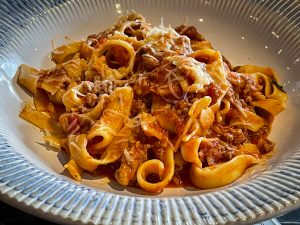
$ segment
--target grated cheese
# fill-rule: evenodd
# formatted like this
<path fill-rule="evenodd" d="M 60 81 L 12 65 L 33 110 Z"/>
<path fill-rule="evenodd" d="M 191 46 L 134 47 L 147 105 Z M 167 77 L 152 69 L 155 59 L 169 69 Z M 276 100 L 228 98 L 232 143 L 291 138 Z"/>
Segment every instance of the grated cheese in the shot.
<path fill-rule="evenodd" d="M 134 161 L 132 157 L 131 158 L 129 151 L 128 153 L 127 149 L 124 149 L 123 153 L 126 159 L 126 160 L 130 166 Z"/>
<path fill-rule="evenodd" d="M 213 82 L 213 80 L 211 76 L 206 72 L 205 68 L 205 64 L 198 61 L 191 57 L 190 57 L 178 55 L 174 56 L 170 56 L 165 59 L 171 62 L 180 69 L 182 69 L 186 71 L 187 75 L 192 77 L 195 83 L 191 85 L 189 90 L 190 92 L 194 92 L 201 91 L 205 85 L 208 85 Z"/>

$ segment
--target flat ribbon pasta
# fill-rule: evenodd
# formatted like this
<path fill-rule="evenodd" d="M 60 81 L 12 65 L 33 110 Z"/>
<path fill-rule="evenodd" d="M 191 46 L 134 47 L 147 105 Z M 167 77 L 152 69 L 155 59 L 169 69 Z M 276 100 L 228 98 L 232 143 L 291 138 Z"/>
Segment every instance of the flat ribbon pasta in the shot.
<path fill-rule="evenodd" d="M 179 146 L 181 141 L 185 141 L 184 142 L 190 139 L 193 135 L 189 134 L 187 134 L 193 123 L 196 119 L 201 113 L 202 110 L 208 107 L 211 102 L 211 98 L 208 96 L 206 96 L 202 98 L 195 101 L 191 107 L 188 113 L 190 117 L 186 123 L 183 132 L 181 136 L 181 138 L 179 138 L 175 146 Z M 196 134 L 196 132 L 193 133 Z"/>
<path fill-rule="evenodd" d="M 248 155 L 240 155 L 235 157 L 231 160 L 227 162 L 213 166 L 202 168 L 196 165 L 197 164 L 192 164 L 190 172 L 190 176 L 193 183 L 198 187 L 204 189 L 214 188 L 221 187 L 233 182 L 243 174 L 247 167 L 248 167 L 252 164 L 259 162 L 254 156 Z"/>
<path fill-rule="evenodd" d="M 262 80 L 264 84 L 264 92 L 263 94 L 265 95 L 266 99 L 262 100 L 261 99 L 254 101 L 251 103 L 252 105 L 263 109 L 269 112 L 274 116 L 285 109 L 286 107 L 287 94 L 283 91 L 282 86 L 279 90 L 279 86 L 277 82 L 278 81 L 278 77 L 274 70 L 268 67 L 261 67 L 250 65 L 245 65 L 236 68 L 236 71 L 242 73 L 249 74 L 254 77 L 255 77 L 256 83 L 258 83 Z"/>
<path fill-rule="evenodd" d="M 63 166 L 69 171 L 69 172 L 73 178 L 77 181 L 81 181 L 81 174 L 83 173 L 83 169 L 79 167 L 73 159 L 70 159 L 68 163 Z"/>
<path fill-rule="evenodd" d="M 212 77 L 217 84 L 225 84 L 227 83 L 226 76 L 226 72 L 223 63 L 222 57 L 220 52 L 212 49 L 207 48 L 205 49 L 198 50 L 189 55 L 196 59 L 198 58 L 199 60 L 204 59 L 208 60 L 208 63 L 206 65 L 206 69 L 207 71 Z"/>
<path fill-rule="evenodd" d="M 202 163 L 200 159 L 199 158 L 199 153 L 198 153 L 201 142 L 203 138 L 204 137 L 197 137 L 189 140 L 181 145 L 181 154 L 183 159 L 188 162 L 193 163 L 198 166 L 201 167 L 202 167 Z"/>
<path fill-rule="evenodd" d="M 128 117 L 132 106 L 133 97 L 133 93 L 132 88 L 128 87 L 117 88 L 109 97 L 107 106 L 104 109 L 103 113 L 101 117 L 91 129 L 87 136 L 87 137 L 90 142 L 90 148 L 94 150 L 99 150 L 103 149 L 108 146 L 111 142 L 114 136 L 116 136 L 119 131 L 123 126 L 125 121 Z"/>
<path fill-rule="evenodd" d="M 18 77 L 18 83 L 32 94 L 34 94 L 36 89 L 38 78 L 38 70 L 34 68 L 24 64 L 20 65 L 16 74 Z"/>
<path fill-rule="evenodd" d="M 263 118 L 252 112 L 245 110 L 246 118 L 244 118 L 241 120 L 240 118 L 231 120 L 230 123 L 231 126 L 239 126 L 246 127 L 248 130 L 255 131 L 253 132 L 257 131 L 266 124 L 266 122 Z"/>
<path fill-rule="evenodd" d="M 118 80 L 126 76 L 133 68 L 135 57 L 135 52 L 133 47 L 128 43 L 124 41 L 120 40 L 107 40 L 100 48 L 94 51 L 90 64 L 93 68 L 97 70 L 102 76 L 102 79 L 113 80 L 117 79 Z M 112 69 L 106 64 L 106 60 L 103 54 L 112 47 L 121 47 L 125 49 L 129 55 L 128 65 L 117 69 Z"/>
<path fill-rule="evenodd" d="M 19 116 L 25 120 L 33 124 L 37 127 L 45 131 L 45 135 L 44 138 L 49 144 L 51 146 L 55 148 L 60 149 L 61 145 L 61 141 L 60 140 L 65 137 L 65 135 L 62 128 L 59 123 L 48 115 L 39 111 L 36 110 L 32 105 L 28 104 L 26 104 L 23 109 L 20 113 Z"/>
<path fill-rule="evenodd" d="M 280 90 L 279 89 L 276 84 L 278 84 L 277 83 L 276 79 L 272 84 L 271 82 L 271 78 L 261 73 L 257 72 L 252 75 L 256 77 L 256 82 L 259 82 L 259 80 L 263 80 L 264 81 L 265 89 L 264 94 L 266 97 L 266 99 L 260 99 L 256 100 L 251 103 L 254 106 L 264 109 L 269 112 L 275 116 L 286 108 L 286 103 L 287 97 L 286 93 Z"/>
<path fill-rule="evenodd" d="M 168 145 L 165 149 L 164 160 L 163 162 L 157 159 L 152 159 L 145 162 L 140 166 L 137 172 L 137 180 L 139 185 L 145 190 L 151 192 L 160 192 L 163 188 L 167 186 L 172 179 L 174 172 L 174 165 L 175 167 L 174 158 L 174 149 L 169 146 Z M 155 183 L 151 183 L 146 180 L 147 176 L 151 174 L 155 174 L 159 176 L 160 180 L 159 182 Z"/>
<path fill-rule="evenodd" d="M 77 85 L 74 83 L 66 92 L 62 97 L 62 101 L 65 106 L 67 111 L 69 111 L 73 108 L 83 104 L 84 101 L 82 97 L 85 97 L 85 95 L 86 94 L 82 93 L 83 86 L 88 87 L 90 91 L 94 85 L 92 82 L 87 81 L 83 81 L 78 85 Z"/>
<path fill-rule="evenodd" d="M 61 64 L 67 61 L 73 57 L 74 55 L 80 51 L 83 41 L 76 41 L 76 42 L 69 43 L 71 44 L 61 46 L 53 50 L 52 55 L 52 59 L 55 63 L 60 64 Z"/>
<path fill-rule="evenodd" d="M 113 162 L 117 160 L 122 156 L 123 150 L 127 148 L 129 139 L 131 135 L 130 129 L 126 125 L 119 133 L 118 135 L 114 137 L 110 144 L 105 150 L 99 160 L 90 155 L 87 149 L 87 145 L 88 141 L 86 134 L 76 135 L 69 136 L 68 144 L 70 151 L 71 157 L 76 163 L 78 165 L 83 169 L 88 170 L 86 171 L 92 172 L 100 165 L 105 165 Z"/>

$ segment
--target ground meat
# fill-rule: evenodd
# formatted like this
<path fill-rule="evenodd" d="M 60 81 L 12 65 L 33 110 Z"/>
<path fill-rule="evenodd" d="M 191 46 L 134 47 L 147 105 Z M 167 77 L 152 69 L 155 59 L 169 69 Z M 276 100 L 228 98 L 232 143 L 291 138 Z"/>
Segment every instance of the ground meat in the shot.
<path fill-rule="evenodd" d="M 142 112 L 149 112 L 149 110 L 144 102 L 140 99 L 134 99 L 133 102 L 132 109 L 131 113 L 133 117 L 134 116 Z"/>
<path fill-rule="evenodd" d="M 256 93 L 261 91 L 262 90 L 262 86 L 255 81 L 252 76 L 247 75 L 234 72 L 230 72 L 229 74 L 228 72 L 228 79 L 231 83 L 233 86 L 231 92 L 233 92 L 237 99 L 240 99 L 249 104 L 253 101 L 253 97 Z"/>
<path fill-rule="evenodd" d="M 246 129 L 243 130 L 239 128 L 235 128 L 231 127 L 228 134 L 231 136 L 232 136 L 232 141 L 231 143 L 236 146 L 244 143 L 247 142 L 249 137 L 248 138 L 248 133 Z M 227 134 L 222 135 L 227 139 L 229 139 L 226 136 Z"/>
<path fill-rule="evenodd" d="M 167 95 L 171 95 L 172 98 L 170 100 L 173 100 L 175 97 L 172 93 L 169 86 L 167 74 L 171 74 L 168 72 L 172 70 L 176 67 L 171 63 L 166 63 L 157 68 L 150 72 L 147 72 L 140 74 L 139 78 L 135 81 L 135 83 L 133 87 L 134 91 L 137 95 L 141 95 L 145 96 L 151 92 L 155 94 L 157 94 L 166 98 L 166 100 L 169 100 L 169 96 Z M 172 86 L 174 89 L 175 87 L 174 91 L 177 95 L 182 96 L 182 93 L 177 93 L 176 81 L 172 82 Z M 174 84 L 175 86 L 174 88 L 173 86 Z"/>
<path fill-rule="evenodd" d="M 227 74 L 227 78 L 233 86 L 236 86 L 242 88 L 245 86 L 246 80 L 244 74 L 239 73 L 231 71 Z"/>
<path fill-rule="evenodd" d="M 221 162 L 223 162 L 231 160 L 236 154 L 237 153 L 234 148 L 230 148 L 227 146 L 222 144 L 219 140 L 215 139 L 216 140 L 211 140 L 203 142 L 200 144 L 199 155 L 201 161 L 208 166 L 212 166 Z"/>
<path fill-rule="evenodd" d="M 82 94 L 87 94 L 91 92 L 93 88 L 94 84 L 93 83 L 88 81 L 84 81 L 82 84 L 80 91 Z"/>
<path fill-rule="evenodd" d="M 211 129 L 208 134 L 208 137 L 218 137 L 222 140 L 226 142 L 234 145 L 237 146 L 246 142 L 249 142 L 249 135 L 247 130 L 246 129 L 236 128 L 237 127 L 224 126 L 220 124 L 215 124 L 211 126 Z"/>
<path fill-rule="evenodd" d="M 134 68 L 134 70 L 135 72 L 140 71 L 146 71 L 150 72 L 151 71 L 159 66 L 160 66 L 160 62 L 162 61 L 164 55 L 159 52 L 157 52 L 152 48 L 146 45 L 145 45 L 141 47 L 137 50 L 136 57 Z"/>
<path fill-rule="evenodd" d="M 251 140 L 251 142 L 257 145 L 261 153 L 264 154 L 269 152 L 273 150 L 274 146 L 274 143 L 270 141 L 267 137 L 270 132 L 270 126 L 268 125 L 261 127 L 257 132 L 253 132 L 249 131 L 249 136 Z"/>
<path fill-rule="evenodd" d="M 236 108 L 230 108 L 230 109 L 226 115 L 225 118 L 224 122 L 227 123 L 229 123 L 232 119 L 239 118 L 240 114 L 240 110 L 239 112 Z"/>
<path fill-rule="evenodd" d="M 189 102 L 185 100 L 179 100 L 181 101 L 177 101 L 174 105 L 174 108 L 178 116 L 185 117 L 188 115 L 188 112 L 192 104 Z"/>
<path fill-rule="evenodd" d="M 267 137 L 270 132 L 270 126 L 266 125 L 262 127 L 256 132 L 249 131 L 250 139 L 251 137 L 252 142 L 256 143 L 259 141 L 256 141 L 260 138 L 264 138 Z"/>
<path fill-rule="evenodd" d="M 207 95 L 211 97 L 212 99 L 211 105 L 212 104 L 216 103 L 216 102 L 218 99 L 221 93 L 220 89 L 213 83 L 211 83 L 208 87 L 207 91 Z"/>
<path fill-rule="evenodd" d="M 94 83 L 95 84 L 93 89 L 92 92 L 92 93 L 97 95 L 106 94 L 111 94 L 111 92 L 112 92 L 116 89 L 116 85 L 113 81 L 107 80 L 102 81 L 98 80 L 95 80 Z"/>
<path fill-rule="evenodd" d="M 180 35 L 184 35 L 188 37 L 191 41 L 192 44 L 194 42 L 205 41 L 205 39 L 197 30 L 194 26 L 188 26 L 182 25 L 175 28 L 175 29 Z"/>
<path fill-rule="evenodd" d="M 98 102 L 99 97 L 95 94 L 91 93 L 87 93 L 85 101 L 86 105 L 90 107 L 91 108 L 95 107 Z"/>
<path fill-rule="evenodd" d="M 262 86 L 255 82 L 253 78 L 254 77 L 248 76 L 245 82 L 245 85 L 243 89 L 241 98 L 248 102 L 252 100 L 251 99 L 247 99 L 247 96 L 251 96 L 254 92 L 260 91 L 262 90 Z"/>
<path fill-rule="evenodd" d="M 268 139 L 266 137 L 258 146 L 261 153 L 264 154 L 271 152 L 274 148 L 274 143 Z"/>
<path fill-rule="evenodd" d="M 139 142 L 135 142 L 137 143 L 130 149 L 131 150 L 125 149 L 121 159 L 121 163 L 120 167 L 116 171 L 115 176 L 119 184 L 127 186 L 132 180 L 133 182 L 136 178 L 136 174 L 137 170 L 142 163 L 147 160 L 147 148 Z"/>

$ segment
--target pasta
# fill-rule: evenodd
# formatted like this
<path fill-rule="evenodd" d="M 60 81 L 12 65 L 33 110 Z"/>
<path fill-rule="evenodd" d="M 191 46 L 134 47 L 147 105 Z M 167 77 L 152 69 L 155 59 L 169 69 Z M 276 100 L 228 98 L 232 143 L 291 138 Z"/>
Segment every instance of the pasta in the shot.
<path fill-rule="evenodd" d="M 188 179 L 195 186 L 202 189 L 221 187 L 234 181 L 244 174 L 248 167 L 259 162 L 262 157 L 274 149 L 274 143 L 268 139 L 273 118 L 286 108 L 287 95 L 278 82 L 278 76 L 271 68 L 248 65 L 233 67 L 225 57 L 218 51 L 192 26 L 182 25 L 174 29 L 170 27 L 149 25 L 141 14 L 133 12 L 120 18 L 116 24 L 100 33 L 88 36 L 86 40 L 78 41 L 54 49 L 52 53 L 53 68 L 39 70 L 26 65 L 20 65 L 17 75 L 19 84 L 33 96 L 34 104 L 26 104 L 19 116 L 44 131 L 44 139 L 49 145 L 65 152 L 70 159 L 64 166 L 75 180 L 80 181 L 84 172 L 93 173 L 106 167 L 113 171 L 110 178 L 125 186 L 135 186 L 154 193 L 160 192 L 171 183 L 177 186 L 187 185 Z"/>

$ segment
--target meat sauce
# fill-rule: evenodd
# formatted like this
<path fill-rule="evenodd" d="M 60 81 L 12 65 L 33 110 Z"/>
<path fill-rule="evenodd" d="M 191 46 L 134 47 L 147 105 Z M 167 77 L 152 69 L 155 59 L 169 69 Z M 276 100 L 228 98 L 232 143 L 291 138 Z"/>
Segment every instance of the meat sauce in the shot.
<path fill-rule="evenodd" d="M 206 138 L 219 138 L 208 142 L 201 143 L 199 150 L 199 157 L 204 167 L 214 165 L 231 160 L 234 157 L 241 154 L 236 147 L 240 146 L 244 143 L 253 143 L 257 145 L 262 155 L 273 150 L 274 145 L 267 137 L 270 131 L 270 125 L 273 118 L 271 114 L 262 109 L 255 108 L 256 113 L 268 121 L 266 125 L 257 132 L 252 132 L 245 129 L 233 127 L 227 125 L 232 118 L 237 118 L 240 114 L 237 108 L 231 107 L 224 120 L 223 123 L 214 123 L 207 132 Z M 221 93 L 219 87 L 212 82 L 210 85 L 206 86 L 203 92 L 199 93 L 189 93 L 180 99 L 173 98 L 168 99 L 168 95 L 160 97 L 160 106 L 166 107 L 169 103 L 170 107 L 165 112 L 159 111 L 154 114 L 158 120 L 159 126 L 163 128 L 168 138 L 171 142 L 175 142 L 183 130 L 189 109 L 194 101 L 205 96 L 210 96 L 212 100 L 211 105 L 215 104 Z M 130 117 L 132 118 L 142 112 L 151 113 L 153 102 L 153 96 L 157 99 L 156 94 L 158 91 L 159 87 L 167 84 L 166 74 L 171 70 L 174 70 L 174 65 L 170 64 L 163 64 L 149 72 L 146 72 L 140 76 L 139 80 L 130 84 L 133 88 L 134 92 L 134 98 Z M 147 160 L 152 159 L 158 159 L 163 160 L 163 153 L 160 148 L 161 144 L 157 138 L 145 135 L 139 126 L 132 130 L 134 139 L 139 142 L 144 146 L 148 145 L 147 156 Z M 168 187 L 188 187 L 193 186 L 189 176 L 190 164 L 185 164 L 182 170 L 176 170 L 173 180 L 169 183 Z M 121 162 L 119 161 L 111 165 L 101 166 L 97 169 L 97 173 L 116 181 L 116 172 Z M 93 94 L 86 96 L 87 105 L 95 105 L 95 101 L 101 93 L 106 93 L 111 92 L 101 87 L 107 86 L 98 81 L 93 89 Z M 103 151 L 96 151 L 88 146 L 102 141 L 99 139 L 94 139 L 89 141 L 87 148 L 90 154 L 96 158 L 100 158 Z M 243 94 L 240 96 L 234 94 L 239 91 L 236 87 L 232 87 L 232 89 L 227 93 L 226 98 L 231 99 L 236 99 L 242 102 Z M 151 183 L 158 183 L 160 179 L 157 174 L 151 174 L 145 179 Z M 76 126 L 78 118 L 74 115 L 69 118 L 69 124 Z M 248 89 L 249 93 L 258 90 L 245 81 L 244 84 Z M 175 85 L 174 89 L 179 96 L 183 96 L 180 86 Z M 160 117 L 164 121 L 169 121 L 172 126 L 165 126 L 160 123 Z M 130 183 L 134 185 L 136 178 L 131 178 Z M 113 89 L 117 86 L 112 83 L 111 85 Z M 126 162 L 126 158 L 120 161 Z M 171 105 L 168 101 L 171 100 Z M 247 105 L 243 102 L 242 105 Z"/>
<path fill-rule="evenodd" d="M 261 153 L 264 154 L 271 151 L 275 145 L 266 138 L 271 130 L 269 125 L 272 120 L 272 116 L 266 111 L 259 109 L 255 109 L 256 113 L 267 120 L 268 124 L 257 132 L 251 132 L 246 129 L 231 127 L 227 125 L 230 120 L 238 117 L 240 113 L 237 108 L 231 107 L 225 118 L 224 123 L 219 124 L 217 123 L 213 124 L 207 133 L 207 138 L 219 138 L 220 140 L 215 140 L 210 142 L 202 143 L 199 150 L 199 156 L 204 166 L 211 166 L 231 160 L 234 157 L 242 153 L 235 147 L 240 146 L 244 143 L 252 143 L 257 144 Z M 132 111 L 132 117 L 141 112 L 150 112 L 152 105 L 151 103 L 153 94 L 157 93 L 157 87 L 167 84 L 165 76 L 169 71 L 174 69 L 174 66 L 170 64 L 164 64 L 141 76 L 141 80 L 133 85 L 135 94 Z M 177 119 L 171 122 L 174 124 L 178 124 L 174 132 L 171 132 L 172 129 L 167 129 L 168 136 L 170 140 L 176 140 L 180 132 L 183 128 L 184 121 L 187 116 L 188 111 L 194 101 L 205 96 L 210 96 L 212 100 L 211 105 L 215 104 L 221 93 L 221 89 L 213 83 L 204 88 L 206 89 L 201 93 L 188 93 L 185 98 L 173 100 L 172 105 L 168 112 L 177 114 Z M 182 171 L 177 171 L 177 181 L 169 183 L 169 187 L 186 186 L 193 186 L 189 176 L 189 166 L 185 165 Z M 150 138 L 137 132 L 136 139 L 140 140 L 142 144 L 151 144 L 156 141 L 154 137 Z M 154 183 L 159 182 L 159 177 L 155 174 L 150 174 L 147 178 L 147 182 Z M 243 100 L 238 98 L 239 96 L 234 94 L 233 88 L 228 93 L 228 98 L 236 99 L 242 102 L 242 105 L 246 105 Z M 258 90 L 250 84 L 251 80 L 245 80 L 244 85 L 247 87 L 248 93 Z M 155 153 L 152 149 L 148 155 L 148 159 L 159 158 L 159 154 Z M 167 116 L 167 120 L 172 120 L 172 116 Z M 178 94 L 182 94 L 179 86 L 178 89 Z M 167 100 L 163 98 L 163 101 L 168 102 Z M 242 98 L 245 96 L 241 94 Z"/>

